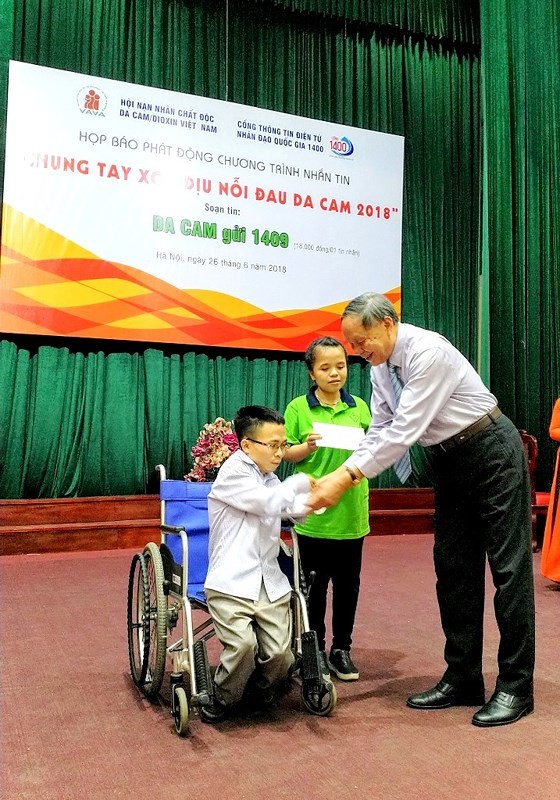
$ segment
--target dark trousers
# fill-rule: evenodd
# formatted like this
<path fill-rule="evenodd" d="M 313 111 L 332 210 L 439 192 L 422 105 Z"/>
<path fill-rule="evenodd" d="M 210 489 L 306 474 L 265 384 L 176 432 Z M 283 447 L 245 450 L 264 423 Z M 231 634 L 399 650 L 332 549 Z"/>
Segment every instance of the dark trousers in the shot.
<path fill-rule="evenodd" d="M 507 417 L 503 416 L 464 444 L 445 452 L 436 446 L 430 449 L 433 459 L 435 498 L 435 528 L 434 559 L 441 621 L 446 640 L 444 656 L 448 666 L 443 679 L 454 685 L 482 684 L 483 622 L 486 558 L 490 568 L 495 589 L 494 610 L 500 635 L 496 689 L 523 696 L 532 693 L 535 652 L 535 627 L 529 478 L 525 456 L 518 431 Z"/>
<path fill-rule="evenodd" d="M 338 540 L 316 538 L 300 535 L 298 539 L 302 569 L 309 589 L 309 599 L 308 603 L 310 628 L 316 631 L 320 651 L 325 649 L 325 640 L 326 632 L 325 621 L 328 584 L 332 581 L 332 648 L 350 650 L 359 592 L 363 544 L 363 538 Z"/>

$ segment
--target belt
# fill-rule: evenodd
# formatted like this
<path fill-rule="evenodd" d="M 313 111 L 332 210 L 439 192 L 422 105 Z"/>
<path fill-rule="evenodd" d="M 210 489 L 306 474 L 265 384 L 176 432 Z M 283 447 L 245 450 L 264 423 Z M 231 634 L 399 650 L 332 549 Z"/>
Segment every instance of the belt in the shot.
<path fill-rule="evenodd" d="M 475 435 L 496 422 L 502 415 L 501 410 L 496 406 L 489 412 L 485 414 L 479 419 L 455 435 L 435 445 L 430 449 L 437 451 L 442 450 L 446 452 L 463 444 Z"/>

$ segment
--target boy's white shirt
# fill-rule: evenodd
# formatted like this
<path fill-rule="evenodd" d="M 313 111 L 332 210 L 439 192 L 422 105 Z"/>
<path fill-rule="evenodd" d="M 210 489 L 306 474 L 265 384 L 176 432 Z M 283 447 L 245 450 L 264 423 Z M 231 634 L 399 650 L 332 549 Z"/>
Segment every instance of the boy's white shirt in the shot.
<path fill-rule="evenodd" d="M 239 449 L 223 464 L 208 496 L 208 505 L 210 525 L 209 552 L 209 567 L 204 588 L 256 601 L 263 583 L 270 601 L 275 601 L 290 591 L 289 581 L 278 565 L 280 522 L 283 517 L 303 517 L 307 513 L 306 502 L 310 487 L 308 476 L 302 473 L 293 475 L 281 482 L 274 472 L 263 474 L 252 459 Z"/>

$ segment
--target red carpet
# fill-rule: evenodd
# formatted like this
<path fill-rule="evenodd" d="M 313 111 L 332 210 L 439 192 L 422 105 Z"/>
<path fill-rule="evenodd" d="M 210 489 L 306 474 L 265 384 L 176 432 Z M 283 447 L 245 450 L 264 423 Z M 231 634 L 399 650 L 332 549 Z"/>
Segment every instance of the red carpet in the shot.
<path fill-rule="evenodd" d="M 131 551 L 8 557 L 0 558 L 2 670 L 2 795 L 3 800 L 84 800 L 177 798 L 209 800 L 305 799 L 310 800 L 458 800 L 557 800 L 560 794 L 560 588 L 540 577 L 536 555 L 538 658 L 535 714 L 501 729 L 481 730 L 469 724 L 474 709 L 458 708 L 437 712 L 412 711 L 404 705 L 407 694 L 430 686 L 442 675 L 442 636 L 436 607 L 430 536 L 385 537 L 366 540 L 362 588 L 353 655 L 362 672 L 360 682 L 338 685 L 339 702 L 331 718 L 316 718 L 305 712 L 296 689 L 270 713 L 211 727 L 194 718 L 187 739 L 177 738 L 165 700 L 153 705 L 138 695 L 129 678 L 126 645 L 126 590 Z M 490 592 L 488 596 L 485 670 L 488 694 L 494 689 L 496 636 Z"/>

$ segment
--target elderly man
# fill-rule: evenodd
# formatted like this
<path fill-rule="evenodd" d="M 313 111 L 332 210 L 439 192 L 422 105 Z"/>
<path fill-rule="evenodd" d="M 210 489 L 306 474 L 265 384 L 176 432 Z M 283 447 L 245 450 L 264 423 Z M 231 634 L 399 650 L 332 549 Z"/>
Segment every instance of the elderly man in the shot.
<path fill-rule="evenodd" d="M 353 350 L 371 364 L 373 422 L 365 438 L 344 465 L 319 480 L 313 492 L 312 508 L 316 509 L 336 503 L 345 491 L 364 476 L 373 478 L 392 465 L 403 482 L 409 474 L 408 450 L 416 441 L 430 452 L 433 467 L 435 498 L 435 529 L 434 558 L 441 623 L 446 639 L 444 653 L 447 669 L 437 686 L 409 697 L 406 705 L 415 709 L 442 709 L 454 706 L 482 705 L 472 718 L 473 725 L 488 727 L 513 723 L 533 711 L 534 612 L 529 483 L 525 456 L 517 429 L 497 407 L 497 402 L 467 359 L 440 334 L 400 322 L 392 304 L 381 294 L 366 293 L 349 302 L 342 315 L 342 332 Z M 500 639 L 497 657 L 499 671 L 495 690 L 486 704 L 482 671 L 484 597 L 486 556 L 490 567 L 495 588 L 494 604 Z"/>

